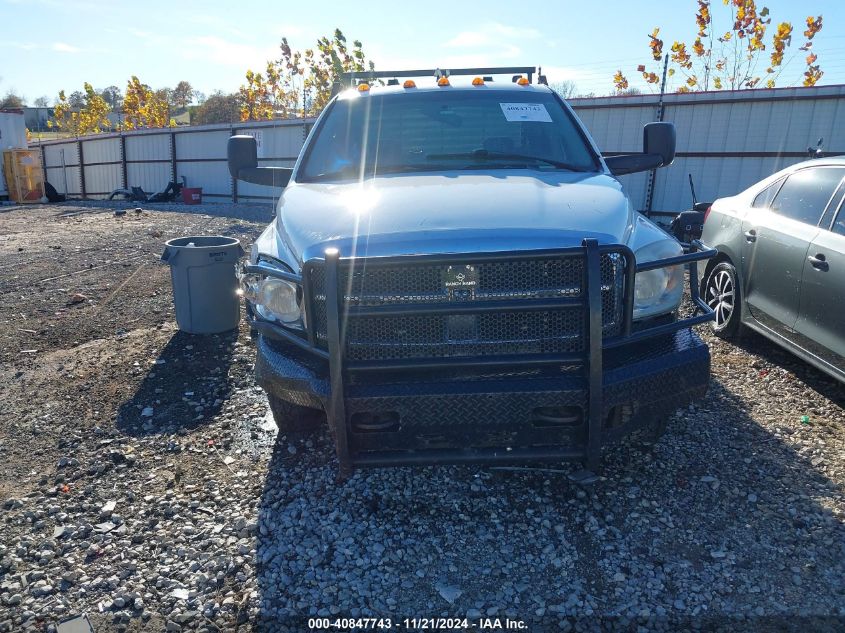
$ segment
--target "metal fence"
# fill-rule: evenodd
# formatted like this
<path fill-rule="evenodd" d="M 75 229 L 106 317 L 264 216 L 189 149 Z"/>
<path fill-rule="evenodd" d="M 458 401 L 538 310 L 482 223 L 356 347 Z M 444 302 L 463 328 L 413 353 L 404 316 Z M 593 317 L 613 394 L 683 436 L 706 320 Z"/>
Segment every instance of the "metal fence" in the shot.
<path fill-rule="evenodd" d="M 665 96 L 663 120 L 676 123 L 679 149 L 674 165 L 657 171 L 653 181 L 646 172 L 620 178 L 634 205 L 640 210 L 677 211 L 690 207 L 689 173 L 693 176 L 699 201 L 736 193 L 777 170 L 806 158 L 808 149 L 823 137 L 826 154 L 845 154 L 845 85 L 815 87 L 674 94 Z M 60 192 L 76 197 L 103 198 L 115 189 L 140 185 L 146 192 L 162 191 L 168 182 L 185 177 L 189 187 L 202 187 L 204 197 L 220 201 L 271 199 L 280 195 L 260 186 L 232 181 L 226 166 L 226 143 L 230 134 L 252 134 L 257 138 L 261 165 L 292 166 L 314 119 L 300 119 L 126 132 L 42 143 L 47 180 Z M 658 95 L 571 99 L 570 102 L 605 154 L 642 151 L 642 125 L 657 118 Z"/>
<path fill-rule="evenodd" d="M 203 197 L 216 201 L 260 200 L 277 198 L 280 193 L 260 186 L 233 180 L 229 175 L 226 156 L 227 139 L 234 134 L 250 134 L 257 138 L 259 163 L 263 166 L 292 166 L 315 119 L 297 119 L 237 124 L 228 124 L 145 130 L 42 142 L 45 176 L 59 193 L 81 198 L 104 198 L 118 188 L 140 187 L 147 193 L 162 191 L 170 181 L 180 182 L 183 176 L 188 187 L 202 187 Z"/>

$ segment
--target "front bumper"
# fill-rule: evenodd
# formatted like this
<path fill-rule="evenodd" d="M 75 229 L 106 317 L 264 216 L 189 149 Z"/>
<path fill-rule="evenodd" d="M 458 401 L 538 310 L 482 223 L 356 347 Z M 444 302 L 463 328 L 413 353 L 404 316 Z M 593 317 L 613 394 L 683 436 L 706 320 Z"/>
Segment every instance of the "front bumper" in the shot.
<path fill-rule="evenodd" d="M 263 320 L 251 322 L 259 332 L 256 374 L 259 384 L 272 395 L 306 406 L 323 408 L 327 413 L 342 471 L 358 466 L 536 460 L 580 459 L 590 470 L 597 470 L 602 446 L 639 427 L 651 424 L 704 395 L 709 381 L 710 357 L 706 346 L 689 327 L 712 319 L 712 311 L 701 301 L 695 284 L 690 287 L 691 298 L 701 315 L 636 331 L 631 316 L 635 272 L 673 265 L 689 265 L 691 280 L 696 278 L 696 263 L 716 253 L 697 243 L 685 255 L 637 265 L 630 250 L 620 245 L 600 246 L 593 240 L 585 240 L 581 254 L 585 262 L 584 288 L 580 297 L 545 301 L 544 308 L 583 306 L 587 344 L 582 352 L 567 354 L 525 354 L 509 357 L 458 357 L 362 363 L 344 359 L 341 316 L 344 311 L 338 279 L 338 254 L 327 251 L 325 262 L 328 350 L 315 346 L 312 332 L 309 341 Z M 620 252 L 627 262 L 625 283 L 626 313 L 621 333 L 609 338 L 603 335 L 599 258 L 604 252 Z M 297 276 L 258 265 L 247 267 L 247 272 L 275 275 L 295 282 Z M 404 313 L 431 312 L 431 306 L 402 308 Z M 490 302 L 485 308 L 462 304 L 463 313 L 492 309 Z M 397 308 L 368 308 L 367 313 L 377 314 Z"/>
<path fill-rule="evenodd" d="M 350 466 L 373 466 L 501 461 L 586 459 L 589 387 L 583 372 L 547 368 L 530 372 L 508 371 L 443 376 L 443 372 L 420 373 L 391 380 L 372 380 L 345 385 L 345 426 Z M 601 382 L 601 445 L 610 443 L 639 428 L 646 427 L 705 395 L 710 377 L 710 350 L 692 330 L 684 329 L 655 340 L 605 352 L 605 366 Z M 330 409 L 330 382 L 328 364 L 311 360 L 295 347 L 258 335 L 256 371 L 257 382 L 271 395 L 305 406 Z"/>

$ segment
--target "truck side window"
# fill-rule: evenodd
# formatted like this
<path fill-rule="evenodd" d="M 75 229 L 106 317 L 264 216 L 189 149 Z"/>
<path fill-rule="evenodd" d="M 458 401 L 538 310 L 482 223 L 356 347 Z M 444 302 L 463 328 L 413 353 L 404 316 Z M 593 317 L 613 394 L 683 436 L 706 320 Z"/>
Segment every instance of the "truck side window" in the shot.
<path fill-rule="evenodd" d="M 792 174 L 788 177 L 770 205 L 771 210 L 779 214 L 806 224 L 817 225 L 834 192 L 845 174 L 845 168 L 832 168 L 821 167 L 803 169 Z"/>

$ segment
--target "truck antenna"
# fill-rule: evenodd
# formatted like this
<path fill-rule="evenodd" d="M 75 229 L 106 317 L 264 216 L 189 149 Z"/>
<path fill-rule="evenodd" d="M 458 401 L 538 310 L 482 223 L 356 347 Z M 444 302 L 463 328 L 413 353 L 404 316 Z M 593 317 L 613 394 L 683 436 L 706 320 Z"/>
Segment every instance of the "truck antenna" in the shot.
<path fill-rule="evenodd" d="M 692 197 L 693 207 L 697 204 L 697 200 L 694 186 L 692 174 L 690 173 L 688 174 L 691 193 Z"/>

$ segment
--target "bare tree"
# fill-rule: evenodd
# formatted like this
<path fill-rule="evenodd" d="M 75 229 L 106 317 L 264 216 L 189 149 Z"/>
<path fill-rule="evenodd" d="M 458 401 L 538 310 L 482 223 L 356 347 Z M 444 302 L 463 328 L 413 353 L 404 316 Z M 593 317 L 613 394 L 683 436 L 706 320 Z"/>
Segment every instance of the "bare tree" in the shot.
<path fill-rule="evenodd" d="M 49 97 L 45 96 L 42 96 L 37 98 L 34 102 L 34 107 L 49 107 L 50 103 L 49 101 Z"/>
<path fill-rule="evenodd" d="M 123 103 L 123 96 L 119 87 L 111 85 L 100 92 L 100 95 L 109 106 L 112 111 L 118 111 Z"/>
<path fill-rule="evenodd" d="M 554 82 L 548 86 L 559 95 L 563 100 L 569 99 L 576 96 L 577 90 L 577 86 L 575 82 L 571 80 L 562 80 L 564 81 Z"/>
<path fill-rule="evenodd" d="M 192 124 L 227 123 L 231 123 L 240 121 L 240 107 L 238 95 L 232 94 L 228 94 L 218 91 L 206 99 L 202 105 L 198 107 L 195 113 L 192 117 Z"/>
<path fill-rule="evenodd" d="M 69 95 L 67 100 L 69 105 L 71 109 L 77 110 L 82 109 L 85 105 L 85 94 L 80 91 L 75 91 Z"/>
<path fill-rule="evenodd" d="M 177 108 L 184 109 L 191 103 L 194 91 L 189 81 L 181 80 L 172 91 L 170 96 L 172 105 Z"/>
<path fill-rule="evenodd" d="M 156 97 L 164 102 L 170 104 L 171 102 L 172 94 L 173 90 L 168 87 L 164 87 L 153 91 Z"/>
<path fill-rule="evenodd" d="M 629 96 L 640 95 L 644 92 L 640 88 L 633 86 L 628 87 L 628 88 L 621 91 L 618 91 L 614 94 L 618 96 Z"/>
<path fill-rule="evenodd" d="M 16 94 L 10 90 L 6 94 L 3 98 L 0 98 L 0 109 L 18 109 L 24 107 L 26 103 L 25 97 Z"/>

